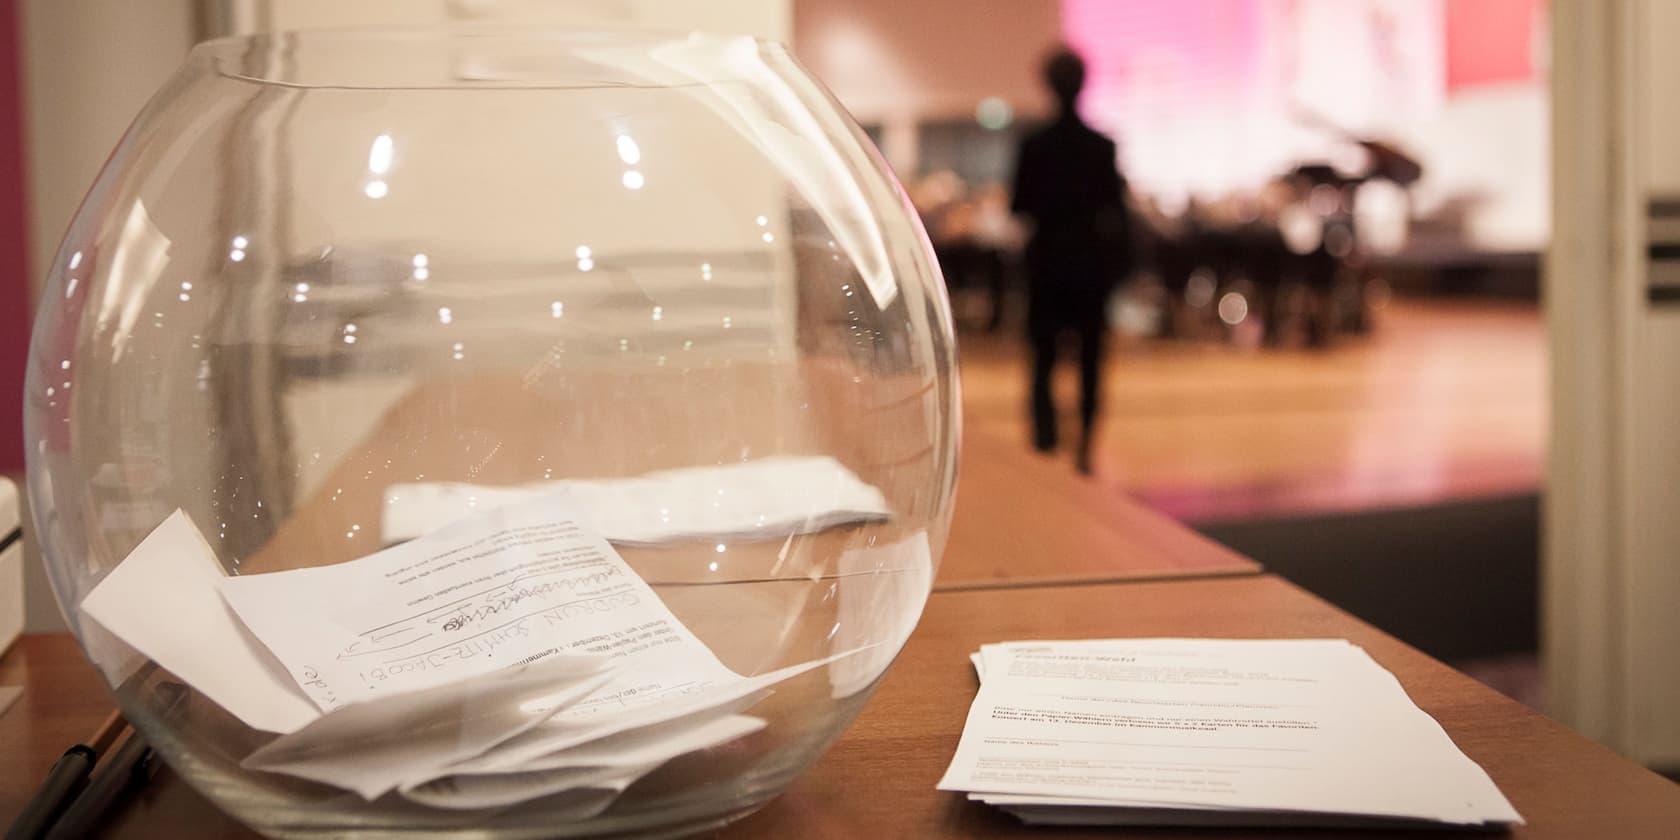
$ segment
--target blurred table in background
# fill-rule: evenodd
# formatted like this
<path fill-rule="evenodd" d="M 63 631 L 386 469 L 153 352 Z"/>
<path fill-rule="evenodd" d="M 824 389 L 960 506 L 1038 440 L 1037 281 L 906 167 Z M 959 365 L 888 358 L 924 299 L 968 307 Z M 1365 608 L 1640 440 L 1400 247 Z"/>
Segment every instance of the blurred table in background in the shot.
<path fill-rule="evenodd" d="M 927 505 L 927 494 L 905 491 L 939 482 L 938 450 L 914 432 L 925 424 L 932 386 L 910 375 L 857 384 L 848 367 L 825 361 L 784 366 L 747 364 L 673 374 L 662 387 L 624 383 L 610 371 L 537 374 L 534 379 L 434 380 L 415 387 L 389 408 L 292 509 L 269 541 L 245 557 L 241 567 L 246 573 L 347 561 L 382 548 L 378 527 L 384 487 L 392 483 L 425 480 L 507 487 L 546 478 L 612 476 L 786 454 L 830 454 L 891 498 Z M 1193 533 L 1126 497 L 1034 452 L 1024 440 L 1011 440 L 971 426 L 962 439 L 956 505 L 947 551 L 934 583 L 937 589 L 1031 583 L 1076 582 L 1258 573 L 1260 565 Z M 737 546 L 727 560 L 742 577 L 805 573 L 803 569 L 781 569 L 775 543 Z M 625 441 L 660 439 L 655 429 L 672 429 L 658 450 L 601 446 L 601 428 L 626 429 Z M 725 434 L 684 424 L 693 417 L 710 417 Z M 926 511 L 899 511 L 912 521 Z M 542 376 L 564 377 L 561 384 L 546 383 Z M 640 569 L 657 586 L 656 573 Z"/>

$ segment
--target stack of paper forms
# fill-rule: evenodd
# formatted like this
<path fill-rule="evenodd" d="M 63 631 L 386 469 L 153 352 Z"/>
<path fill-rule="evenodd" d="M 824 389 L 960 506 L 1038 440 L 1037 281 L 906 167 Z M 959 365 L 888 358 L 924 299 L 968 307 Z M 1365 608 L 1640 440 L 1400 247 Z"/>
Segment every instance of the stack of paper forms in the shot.
<path fill-rule="evenodd" d="M 1341 640 L 1130 639 L 1123 640 L 1005 643 L 985 646 L 972 658 L 982 681 L 956 754 L 939 787 L 1002 808 L 1029 823 L 1073 825 L 1320 826 L 1408 826 L 1501 827 L 1522 821 L 1481 768 L 1460 752 L 1436 722 L 1412 703 L 1396 679 L 1361 649 Z"/>

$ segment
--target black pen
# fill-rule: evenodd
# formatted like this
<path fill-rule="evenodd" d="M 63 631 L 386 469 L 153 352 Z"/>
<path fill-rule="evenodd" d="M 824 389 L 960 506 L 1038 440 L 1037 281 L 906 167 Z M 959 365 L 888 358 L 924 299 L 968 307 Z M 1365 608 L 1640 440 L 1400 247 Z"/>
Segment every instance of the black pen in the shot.
<path fill-rule="evenodd" d="M 38 840 L 69 801 L 86 781 L 101 752 L 107 749 L 121 731 L 122 720 L 119 714 L 112 712 L 93 739 L 93 746 L 77 744 L 68 749 L 49 771 L 46 779 L 7 831 L 4 840 Z"/>
<path fill-rule="evenodd" d="M 45 834 L 46 840 L 92 837 L 93 830 L 118 798 L 130 789 L 144 783 L 150 776 L 149 768 L 155 763 L 152 751 L 137 731 L 132 733 L 113 758 L 108 761 Z"/>
<path fill-rule="evenodd" d="M 92 835 L 95 828 L 124 793 L 147 782 L 157 770 L 159 760 L 139 732 L 130 728 L 129 737 L 120 749 L 102 765 L 87 786 L 44 833 L 45 840 L 74 840 Z M 180 714 L 187 697 L 186 687 L 176 683 L 160 683 L 154 690 L 157 704 L 163 707 L 159 716 L 164 720 L 172 720 Z"/>

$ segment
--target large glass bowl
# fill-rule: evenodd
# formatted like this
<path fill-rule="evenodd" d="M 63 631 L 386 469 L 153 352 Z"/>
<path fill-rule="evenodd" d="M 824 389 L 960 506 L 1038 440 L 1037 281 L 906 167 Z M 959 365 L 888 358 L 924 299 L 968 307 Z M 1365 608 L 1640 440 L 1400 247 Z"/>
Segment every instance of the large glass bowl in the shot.
<path fill-rule="evenodd" d="M 920 226 L 893 178 L 857 127 L 782 47 L 733 37 L 469 30 L 318 32 L 206 42 L 138 117 L 87 196 L 51 268 L 29 360 L 26 413 L 32 510 L 52 582 L 70 623 L 131 721 L 181 775 L 223 809 L 268 835 L 425 833 L 519 837 L 681 833 L 723 823 L 765 803 L 815 760 L 858 712 L 919 617 L 948 531 L 960 417 L 948 302 Z M 132 615 L 122 631 L 91 620 L 83 601 L 177 510 L 203 536 L 218 577 L 375 562 L 374 552 L 439 528 L 474 528 L 498 505 L 592 487 L 584 512 L 665 609 L 739 678 L 815 663 L 735 710 L 764 722 L 761 730 L 679 755 L 581 807 L 575 795 L 541 796 L 485 809 L 438 808 L 392 792 L 370 799 L 333 785 L 241 765 L 273 738 L 206 692 L 204 684 L 274 652 L 272 630 L 243 649 L 232 637 L 257 631 L 243 612 L 209 622 L 190 594 L 216 590 L 184 570 L 179 541 L 106 593 L 107 608 Z M 374 591 L 323 583 L 286 608 L 333 632 L 354 628 Z M 149 655 L 140 636 L 193 640 L 167 657 Z"/>

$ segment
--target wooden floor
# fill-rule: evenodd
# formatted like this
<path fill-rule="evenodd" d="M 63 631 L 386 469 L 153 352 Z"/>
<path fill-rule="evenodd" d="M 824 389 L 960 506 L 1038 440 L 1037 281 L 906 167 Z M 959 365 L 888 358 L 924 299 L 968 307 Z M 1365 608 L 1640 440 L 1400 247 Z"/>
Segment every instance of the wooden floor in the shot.
<path fill-rule="evenodd" d="M 1346 341 L 1329 350 L 1242 350 L 1205 342 L 1115 341 L 1105 375 L 1105 408 L 1095 451 L 1095 481 L 1193 523 L 1405 506 L 1536 490 L 1542 478 L 1547 409 L 1544 335 L 1537 305 L 1455 300 L 1396 300 L 1381 312 L 1375 333 Z M 965 414 L 968 424 L 1028 445 L 1025 346 L 1017 336 L 974 333 L 961 336 Z M 1070 358 L 1057 383 L 1066 441 L 1075 427 L 1076 375 Z M 1071 470 L 1071 452 L 1056 455 Z"/>

